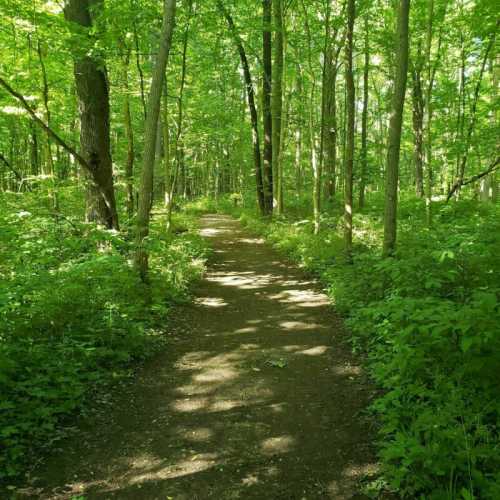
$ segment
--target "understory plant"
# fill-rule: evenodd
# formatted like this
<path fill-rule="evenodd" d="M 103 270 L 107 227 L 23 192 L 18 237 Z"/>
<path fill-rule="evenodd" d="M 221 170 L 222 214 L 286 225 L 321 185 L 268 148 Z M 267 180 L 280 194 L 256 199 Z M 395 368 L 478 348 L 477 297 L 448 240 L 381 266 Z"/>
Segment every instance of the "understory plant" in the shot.
<path fill-rule="evenodd" d="M 151 282 L 149 286 L 141 282 L 131 260 L 131 244 L 126 232 L 120 233 L 100 229 L 93 224 L 82 223 L 80 218 L 48 210 L 40 200 L 10 193 L 2 196 L 0 217 L 0 481 L 17 477 L 35 449 L 48 448 L 64 434 L 65 425 L 74 413 L 85 411 L 88 398 L 105 385 L 127 376 L 135 366 L 163 344 L 167 313 L 172 305 L 187 298 L 190 284 L 203 273 L 206 247 L 194 230 L 193 218 L 176 216 L 175 223 L 183 229 L 167 236 L 161 216 L 154 217 L 150 247 Z"/>
<path fill-rule="evenodd" d="M 375 197 L 364 212 L 355 214 L 355 250 L 352 264 L 343 257 L 342 220 L 338 212 L 323 213 L 321 235 L 314 235 L 310 214 L 294 213 L 293 217 L 266 220 L 255 217 L 255 213 L 219 203 L 218 208 L 239 216 L 248 228 L 266 237 L 278 249 L 320 278 L 337 310 L 345 316 L 354 349 L 365 354 L 370 374 L 382 391 L 371 407 L 380 424 L 378 447 L 383 470 L 383 481 L 378 481 L 404 498 L 435 499 L 500 499 L 500 297 L 500 214 L 497 206 L 465 200 L 455 204 L 436 205 L 432 230 L 425 224 L 424 206 L 420 199 L 404 198 L 400 210 L 398 254 L 393 258 L 382 259 L 380 253 L 382 230 L 381 210 Z"/>

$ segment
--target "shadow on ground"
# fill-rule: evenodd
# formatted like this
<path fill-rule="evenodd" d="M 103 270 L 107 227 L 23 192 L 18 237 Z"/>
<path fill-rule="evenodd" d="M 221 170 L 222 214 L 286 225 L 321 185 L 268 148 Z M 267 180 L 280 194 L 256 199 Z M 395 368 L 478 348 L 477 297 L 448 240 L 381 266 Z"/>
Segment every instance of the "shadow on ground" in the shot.
<path fill-rule="evenodd" d="M 109 414 L 83 424 L 76 437 L 71 439 L 38 472 L 33 485 L 25 489 L 25 498 L 70 498 L 83 494 L 86 498 L 175 499 L 350 499 L 358 493 L 360 482 L 378 471 L 370 444 L 370 424 L 361 413 L 368 403 L 372 389 L 342 339 L 341 324 L 317 286 L 260 240 L 244 232 L 237 222 L 227 217 L 213 215 L 202 218 L 202 234 L 212 242 L 214 254 L 208 274 L 195 290 L 196 302 L 180 309 L 174 325 L 176 332 L 168 349 L 141 372 L 136 382 L 119 396 Z"/>

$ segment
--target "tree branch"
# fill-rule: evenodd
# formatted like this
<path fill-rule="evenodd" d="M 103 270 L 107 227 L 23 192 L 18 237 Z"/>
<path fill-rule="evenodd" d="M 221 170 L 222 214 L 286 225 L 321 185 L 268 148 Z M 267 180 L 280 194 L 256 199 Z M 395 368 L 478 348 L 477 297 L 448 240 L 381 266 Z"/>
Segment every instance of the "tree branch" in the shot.
<path fill-rule="evenodd" d="M 13 174 L 15 175 L 18 180 L 22 182 L 23 181 L 23 177 L 21 175 L 10 163 L 5 156 L 1 153 L 0 154 L 0 159 Z"/>
<path fill-rule="evenodd" d="M 488 167 L 488 169 L 466 180 L 457 179 L 453 186 L 450 190 L 447 196 L 446 202 L 448 202 L 457 190 L 464 186 L 475 182 L 488 175 L 496 170 L 500 167 L 500 157 L 497 157 L 493 163 Z"/>
<path fill-rule="evenodd" d="M 23 95 L 14 90 L 4 79 L 0 77 L 0 85 L 12 96 L 18 100 L 24 109 L 28 112 L 32 119 L 54 139 L 57 144 L 58 144 L 76 159 L 81 165 L 83 167 L 91 173 L 93 173 L 93 169 L 90 165 L 73 147 L 68 144 L 53 130 L 41 119 L 37 115 L 35 111 L 26 100 Z"/>

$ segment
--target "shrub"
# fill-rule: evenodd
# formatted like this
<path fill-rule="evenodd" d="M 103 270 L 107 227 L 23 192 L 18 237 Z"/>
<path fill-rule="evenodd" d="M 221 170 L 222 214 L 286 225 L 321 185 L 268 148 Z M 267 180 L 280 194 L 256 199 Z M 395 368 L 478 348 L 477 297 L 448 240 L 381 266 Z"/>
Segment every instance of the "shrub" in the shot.
<path fill-rule="evenodd" d="M 206 252 L 202 239 L 190 230 L 173 237 L 162 234 L 162 220 L 155 221 L 149 242 L 151 274 L 151 287 L 145 289 L 131 263 L 131 243 L 122 235 L 79 222 L 79 218 L 52 214 L 35 198 L 7 194 L 0 201 L 0 392 L 0 480 L 19 475 L 32 450 L 49 445 L 64 433 L 62 425 L 73 412 L 84 410 L 86 398 L 99 387 L 128 375 L 135 362 L 142 360 L 162 344 L 165 315 L 172 304 L 187 297 L 190 283 L 199 277 L 203 269 Z M 174 222 L 193 229 L 193 219 L 183 215 Z"/>
<path fill-rule="evenodd" d="M 340 214 L 334 212 L 323 216 L 323 232 L 318 236 L 313 236 L 311 220 L 295 217 L 267 222 L 256 219 L 254 214 L 240 210 L 242 221 L 252 230 L 267 237 L 278 249 L 321 278 L 338 310 L 346 316 L 354 349 L 366 352 L 369 369 L 382 394 L 371 407 L 380 421 L 379 449 L 386 483 L 403 497 L 428 499 L 459 498 L 500 498 L 500 317 L 498 277 L 500 273 L 500 220 L 498 207 L 470 202 L 435 205 L 434 224 L 430 230 L 424 223 L 425 208 L 421 200 L 404 197 L 399 213 L 399 248 L 397 258 L 380 259 L 382 231 L 380 200 L 376 200 L 364 212 L 355 216 L 356 250 L 352 265 L 343 261 Z"/>

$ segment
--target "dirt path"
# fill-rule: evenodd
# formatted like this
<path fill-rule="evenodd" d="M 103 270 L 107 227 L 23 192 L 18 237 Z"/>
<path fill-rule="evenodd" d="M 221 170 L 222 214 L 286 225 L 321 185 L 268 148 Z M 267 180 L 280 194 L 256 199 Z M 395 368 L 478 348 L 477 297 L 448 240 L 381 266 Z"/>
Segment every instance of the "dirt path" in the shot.
<path fill-rule="evenodd" d="M 368 422 L 359 414 L 366 406 L 371 389 L 341 338 L 340 323 L 330 310 L 326 296 L 318 292 L 318 288 L 265 244 L 241 229 L 239 223 L 225 216 L 214 215 L 202 218 L 202 234 L 209 239 L 215 251 L 207 276 L 197 287 L 195 304 L 181 308 L 175 323 L 176 332 L 168 349 L 140 373 L 137 381 L 122 394 L 107 415 L 85 426 L 47 464 L 41 474 L 44 485 L 33 496 L 37 498 L 71 498 L 76 495 L 85 495 L 85 499 L 104 498 L 193 500 L 198 499 L 358 499 L 359 480 L 375 470 L 370 443 Z"/>

